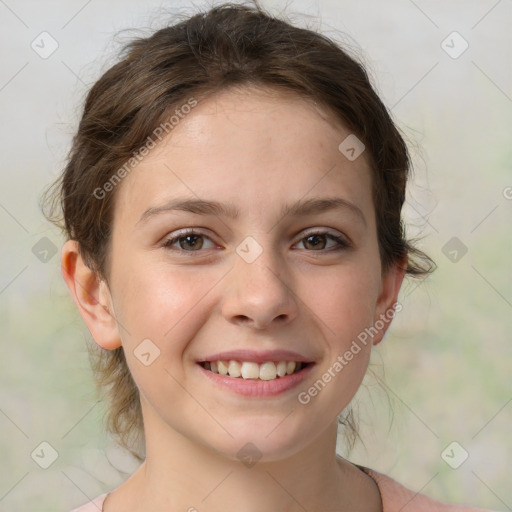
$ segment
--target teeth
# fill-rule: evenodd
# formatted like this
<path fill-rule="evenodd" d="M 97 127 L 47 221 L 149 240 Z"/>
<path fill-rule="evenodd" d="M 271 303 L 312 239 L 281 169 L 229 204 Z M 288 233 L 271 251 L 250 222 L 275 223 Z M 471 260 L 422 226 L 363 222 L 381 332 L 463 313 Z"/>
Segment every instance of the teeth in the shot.
<path fill-rule="evenodd" d="M 262 380 L 273 380 L 276 378 L 277 372 L 276 365 L 272 362 L 266 362 L 260 365 L 259 378 Z"/>
<path fill-rule="evenodd" d="M 282 377 L 285 376 L 287 373 L 287 365 L 286 361 L 281 361 L 277 364 L 277 368 L 276 368 L 278 377 Z"/>
<path fill-rule="evenodd" d="M 240 371 L 242 378 L 247 379 L 258 379 L 260 374 L 259 364 L 252 362 L 243 362 L 241 365 L 241 369 Z M 235 363 L 239 366 L 239 363 Z"/>
<path fill-rule="evenodd" d="M 303 363 L 297 363 L 294 361 L 265 362 L 261 364 L 253 362 L 240 362 L 235 360 L 225 361 L 220 361 L 203 362 L 203 367 L 213 372 L 224 376 L 228 375 L 233 378 L 254 379 L 258 379 L 267 381 L 293 374 L 297 370 L 302 369 Z"/>
<path fill-rule="evenodd" d="M 229 363 L 228 368 L 228 372 L 231 378 L 232 377 L 239 377 L 241 376 L 242 368 L 240 364 L 236 361 L 232 360 Z"/>
<path fill-rule="evenodd" d="M 219 374 L 224 376 L 228 374 L 228 366 L 226 362 L 222 361 L 218 361 L 218 372 Z"/>

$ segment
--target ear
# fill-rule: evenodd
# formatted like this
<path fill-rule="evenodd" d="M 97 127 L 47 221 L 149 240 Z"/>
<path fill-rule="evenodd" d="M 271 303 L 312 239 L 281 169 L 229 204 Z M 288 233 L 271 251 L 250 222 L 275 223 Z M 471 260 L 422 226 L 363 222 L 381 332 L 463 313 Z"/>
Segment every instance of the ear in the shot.
<path fill-rule="evenodd" d="M 61 272 L 80 313 L 96 343 L 101 347 L 108 350 L 117 348 L 122 345 L 117 324 L 113 312 L 112 298 L 107 283 L 85 264 L 79 250 L 78 242 L 70 240 L 63 245 L 61 256 Z"/>
<path fill-rule="evenodd" d="M 373 339 L 373 345 L 380 344 L 396 313 L 402 309 L 402 305 L 397 303 L 398 296 L 405 274 L 408 260 L 406 256 L 403 260 L 398 261 L 382 275 L 380 293 L 376 305 L 374 322 L 374 326 L 377 331 Z"/>

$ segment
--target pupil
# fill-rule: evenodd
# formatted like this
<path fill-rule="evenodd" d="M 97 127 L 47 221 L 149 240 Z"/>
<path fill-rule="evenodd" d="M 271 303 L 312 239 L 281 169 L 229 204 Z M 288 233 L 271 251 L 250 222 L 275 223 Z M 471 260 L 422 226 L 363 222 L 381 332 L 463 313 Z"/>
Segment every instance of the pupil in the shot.
<path fill-rule="evenodd" d="M 313 243 L 314 246 L 317 245 L 319 237 L 321 240 L 323 237 L 323 235 L 309 235 L 306 240 L 314 239 L 316 242 Z M 323 245 L 325 246 L 325 243 Z M 325 248 L 324 247 L 320 247 L 323 248 Z M 325 240 L 323 241 L 325 242 Z"/>
<path fill-rule="evenodd" d="M 182 240 L 186 240 L 187 242 L 185 243 L 189 244 L 188 243 L 191 239 L 195 241 L 198 241 L 196 240 L 200 239 L 200 235 L 196 235 L 192 234 L 193 235 L 187 235 L 181 238 L 180 241 L 180 245 L 183 249 L 186 247 L 183 247 Z M 199 248 L 199 250 L 202 246 L 202 243 L 199 244 L 198 247 L 195 247 L 193 242 L 192 244 L 188 246 L 193 248 Z"/>

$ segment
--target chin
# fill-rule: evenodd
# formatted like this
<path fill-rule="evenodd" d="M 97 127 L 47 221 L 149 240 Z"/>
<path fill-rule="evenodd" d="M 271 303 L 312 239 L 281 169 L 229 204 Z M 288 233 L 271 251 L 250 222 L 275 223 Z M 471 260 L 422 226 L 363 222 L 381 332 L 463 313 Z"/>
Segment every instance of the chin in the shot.
<path fill-rule="evenodd" d="M 296 413 L 290 413 L 282 414 L 277 416 L 241 417 L 234 421 L 222 423 L 226 429 L 233 437 L 226 435 L 208 443 L 217 452 L 230 459 L 244 461 L 243 459 L 253 460 L 257 459 L 261 462 L 270 462 L 285 459 L 295 454 L 308 444 L 315 436 L 312 431 L 319 431 L 310 425 L 308 429 L 304 422 L 299 421 L 298 416 L 294 417 Z"/>

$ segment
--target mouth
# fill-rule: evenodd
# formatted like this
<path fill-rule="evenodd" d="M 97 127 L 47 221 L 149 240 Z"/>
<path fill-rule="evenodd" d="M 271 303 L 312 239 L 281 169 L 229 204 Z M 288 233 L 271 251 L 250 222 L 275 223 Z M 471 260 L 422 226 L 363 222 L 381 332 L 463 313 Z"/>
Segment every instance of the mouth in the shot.
<path fill-rule="evenodd" d="M 303 371 L 314 363 L 303 361 L 288 361 L 284 360 L 278 361 L 267 361 L 259 363 L 252 361 L 224 360 L 218 360 L 214 361 L 202 361 L 198 363 L 202 368 L 214 374 L 239 380 L 271 381 L 282 379 L 288 376 L 297 374 Z"/>
<path fill-rule="evenodd" d="M 281 349 L 277 350 L 256 350 L 245 348 L 208 354 L 196 359 L 196 367 L 213 389 L 218 389 L 246 397 L 264 399 L 271 399 L 281 395 L 289 394 L 300 385 L 306 381 L 317 364 L 317 358 L 312 355 L 300 354 L 299 352 Z"/>

